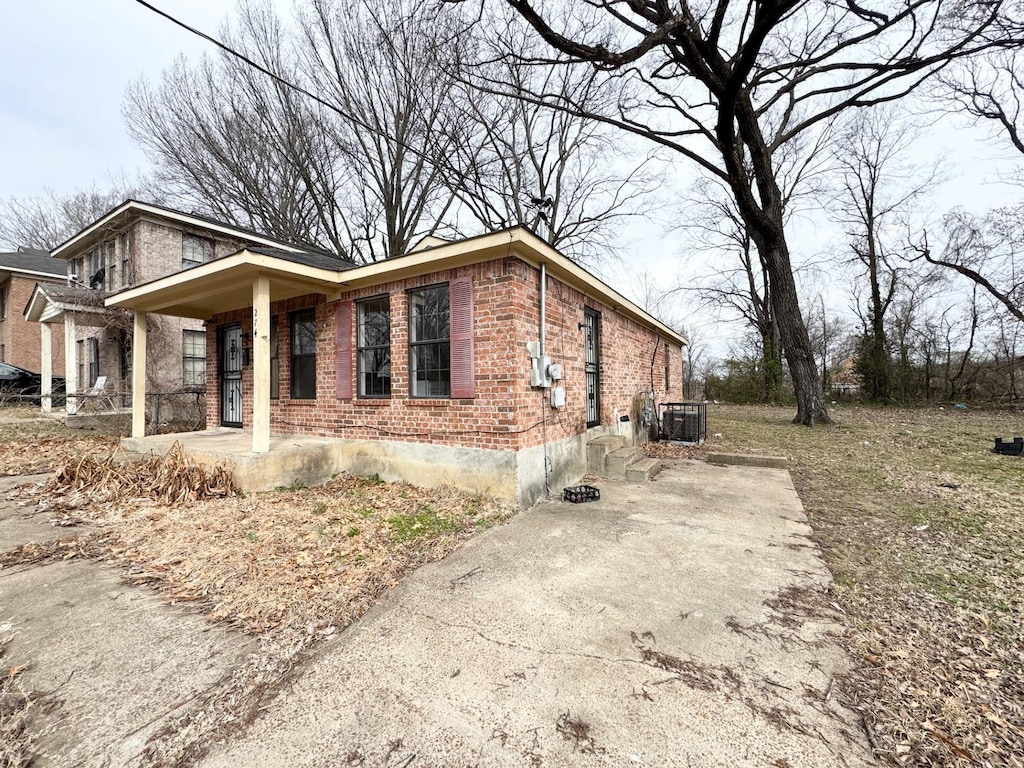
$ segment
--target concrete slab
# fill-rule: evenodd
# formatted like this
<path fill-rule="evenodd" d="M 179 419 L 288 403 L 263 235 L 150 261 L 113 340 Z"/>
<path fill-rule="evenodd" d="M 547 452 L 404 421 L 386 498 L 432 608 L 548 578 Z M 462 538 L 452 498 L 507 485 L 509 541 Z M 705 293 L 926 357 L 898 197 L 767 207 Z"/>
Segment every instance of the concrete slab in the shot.
<path fill-rule="evenodd" d="M 715 453 L 709 453 L 706 459 L 710 464 L 721 464 L 735 466 L 763 467 L 781 469 L 786 469 L 788 465 L 786 457 L 745 454 Z"/>
<path fill-rule="evenodd" d="M 12 637 L 5 654 L 5 662 L 30 665 L 22 680 L 26 689 L 41 695 L 29 725 L 36 738 L 36 766 L 124 766 L 136 764 L 150 737 L 170 723 L 196 699 L 240 665 L 253 647 L 253 641 L 210 626 L 198 615 L 163 604 L 155 592 L 124 586 L 114 570 L 91 562 L 73 561 L 42 566 L 9 568 L 0 571 L 0 633 Z"/>
<path fill-rule="evenodd" d="M 150 589 L 126 587 L 115 569 L 89 562 L 73 561 L 45 565 L 15 565 L 0 570 L 0 640 L 10 640 L 5 649 L 5 664 L 29 666 L 22 679 L 25 688 L 38 696 L 29 727 L 35 738 L 35 766 L 124 766 L 134 764 L 151 736 L 170 723 L 204 693 L 241 665 L 254 648 L 254 641 L 209 625 L 195 613 L 168 606 Z M 46 516 L 10 498 L 16 485 L 29 481 L 44 481 L 47 474 L 0 479 L 0 552 L 28 543 L 48 541 L 75 532 L 51 526 Z"/>
<path fill-rule="evenodd" d="M 421 568 L 347 632 L 325 644 L 300 677 L 239 740 L 218 746 L 201 766 L 455 766 L 724 766 L 859 766 L 873 764 L 857 721 L 830 696 L 832 676 L 847 669 L 847 659 L 829 636 L 840 629 L 827 614 L 792 616 L 800 595 L 825 587 L 831 577 L 808 538 L 810 531 L 787 472 L 769 469 L 724 467 L 676 461 L 649 485 L 601 482 L 602 500 L 585 504 L 545 503 L 474 539 L 445 561 Z"/>
<path fill-rule="evenodd" d="M 37 512 L 34 503 L 14 499 L 18 486 L 43 483 L 50 477 L 49 473 L 33 475 L 0 477 L 0 552 L 12 549 L 26 543 L 50 541 L 68 535 L 67 529 L 61 529 L 50 524 L 48 514 Z"/>

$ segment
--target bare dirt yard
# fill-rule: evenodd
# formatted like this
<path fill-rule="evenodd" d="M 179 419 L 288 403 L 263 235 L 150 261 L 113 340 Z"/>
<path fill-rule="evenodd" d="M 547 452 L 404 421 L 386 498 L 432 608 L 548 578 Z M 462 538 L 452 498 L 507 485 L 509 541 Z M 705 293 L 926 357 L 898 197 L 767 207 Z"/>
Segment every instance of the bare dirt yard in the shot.
<path fill-rule="evenodd" d="M 683 449 L 689 457 L 709 450 L 784 456 L 824 556 L 834 576 L 834 599 L 845 613 L 848 632 L 843 641 L 859 667 L 842 681 L 840 694 L 861 713 L 877 756 L 885 763 L 912 766 L 1024 766 L 1024 536 L 1024 458 L 993 454 L 994 438 L 1024 434 L 1024 412 L 1019 410 L 885 409 L 842 406 L 833 409 L 836 426 L 810 429 L 790 424 L 794 409 L 711 405 L 708 413 L 709 441 L 700 449 Z"/>

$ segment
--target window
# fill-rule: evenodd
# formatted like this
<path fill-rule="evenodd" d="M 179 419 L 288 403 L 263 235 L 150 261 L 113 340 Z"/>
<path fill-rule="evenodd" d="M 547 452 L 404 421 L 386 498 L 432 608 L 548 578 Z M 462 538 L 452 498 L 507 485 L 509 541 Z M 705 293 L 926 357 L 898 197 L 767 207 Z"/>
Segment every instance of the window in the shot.
<path fill-rule="evenodd" d="M 270 395 L 271 399 L 279 399 L 280 395 L 279 378 L 280 380 L 279 359 L 279 329 L 278 316 L 274 315 L 271 319 L 270 330 Z"/>
<path fill-rule="evenodd" d="M 666 342 L 665 344 L 664 349 L 664 370 L 665 390 L 670 391 L 670 350 Z"/>
<path fill-rule="evenodd" d="M 0 286 L 0 319 L 5 319 L 7 315 L 7 286 Z"/>
<path fill-rule="evenodd" d="M 183 387 L 204 387 L 206 382 L 206 332 L 199 330 L 183 330 Z"/>
<path fill-rule="evenodd" d="M 447 284 L 410 292 L 409 297 L 409 344 L 410 396 L 415 397 L 450 397 L 449 293 Z"/>
<path fill-rule="evenodd" d="M 106 275 L 105 266 L 105 261 L 106 249 L 105 244 L 99 244 L 89 253 L 86 274 L 82 279 L 87 284 L 90 289 L 103 289 Z"/>
<path fill-rule="evenodd" d="M 120 270 L 120 283 L 122 290 L 130 285 L 134 279 L 131 266 L 131 260 L 130 241 L 128 233 L 123 233 L 120 237 L 121 265 Z"/>
<path fill-rule="evenodd" d="M 115 245 L 114 241 L 109 241 L 104 244 L 105 254 L 104 266 L 105 272 L 105 283 L 104 287 L 106 291 L 111 292 L 114 290 L 116 273 L 115 269 L 116 265 L 116 258 Z"/>
<path fill-rule="evenodd" d="M 182 269 L 186 268 L 193 267 L 211 260 L 213 253 L 213 244 L 211 240 L 193 235 L 184 234 L 182 238 Z"/>
<path fill-rule="evenodd" d="M 316 335 L 315 312 L 313 308 L 292 313 L 290 317 L 291 335 L 291 399 L 316 399 Z"/>
<path fill-rule="evenodd" d="M 357 303 L 357 376 L 359 397 L 389 397 L 391 393 L 390 378 L 390 319 L 389 300 L 387 296 L 382 296 Z"/>
<path fill-rule="evenodd" d="M 99 374 L 99 360 L 98 339 L 93 338 L 77 341 L 78 377 L 78 391 L 83 391 L 92 388 L 95 384 Z"/>

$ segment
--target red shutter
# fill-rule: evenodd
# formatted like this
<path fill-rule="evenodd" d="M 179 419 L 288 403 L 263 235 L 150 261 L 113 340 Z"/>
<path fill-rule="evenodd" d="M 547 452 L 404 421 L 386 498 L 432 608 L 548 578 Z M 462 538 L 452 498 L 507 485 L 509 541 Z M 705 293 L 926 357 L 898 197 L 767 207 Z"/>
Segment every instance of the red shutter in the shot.
<path fill-rule="evenodd" d="M 454 279 L 450 284 L 450 344 L 451 396 L 454 400 L 475 398 L 473 296 L 472 277 Z"/>
<path fill-rule="evenodd" d="M 351 399 L 353 395 L 353 365 L 352 323 L 353 301 L 343 301 L 338 303 L 335 310 L 336 343 L 335 352 L 336 374 L 336 398 L 341 399 Z"/>

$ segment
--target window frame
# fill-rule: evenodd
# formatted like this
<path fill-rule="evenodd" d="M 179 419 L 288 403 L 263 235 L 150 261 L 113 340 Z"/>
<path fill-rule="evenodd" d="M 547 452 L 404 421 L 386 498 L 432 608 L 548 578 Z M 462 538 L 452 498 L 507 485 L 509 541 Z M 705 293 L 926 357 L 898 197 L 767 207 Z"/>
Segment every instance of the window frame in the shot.
<path fill-rule="evenodd" d="M 316 400 L 317 346 L 318 342 L 316 330 L 316 307 L 309 307 L 289 313 L 290 347 L 290 400 Z M 305 316 L 309 317 L 308 321 L 312 328 L 313 351 L 296 353 L 296 330 L 298 322 L 306 322 Z M 303 382 L 296 373 L 300 366 L 296 363 L 303 363 L 309 359 L 313 361 L 311 374 L 312 378 L 310 382 Z M 300 388 L 303 383 L 309 386 L 308 390 L 304 387 Z"/>
<path fill-rule="evenodd" d="M 99 375 L 99 346 L 97 337 L 83 338 L 76 342 L 76 348 L 78 368 L 78 377 L 77 388 L 78 392 L 84 392 L 94 387 Z"/>
<path fill-rule="evenodd" d="M 279 319 L 280 315 L 271 315 L 270 326 L 270 355 L 269 359 L 270 367 L 270 396 L 271 400 L 280 400 L 280 368 L 279 345 L 279 332 L 280 324 Z"/>
<path fill-rule="evenodd" d="M 391 319 L 390 294 L 384 293 L 356 301 L 356 396 L 361 399 L 387 399 L 391 397 L 391 338 L 390 329 Z M 383 313 L 386 317 L 386 338 L 384 344 L 364 344 L 364 323 L 365 309 L 372 304 L 384 304 Z M 385 362 L 379 371 L 368 372 L 364 370 L 364 352 L 374 352 L 380 350 L 385 350 Z M 383 392 L 365 393 L 364 373 L 376 373 L 382 382 Z M 381 371 L 386 371 L 386 375 L 382 375 Z"/>
<path fill-rule="evenodd" d="M 181 257 L 181 269 L 187 269 L 192 268 L 208 262 L 213 259 L 214 249 L 214 241 L 210 238 L 190 233 L 182 232 Z M 192 253 L 191 249 L 188 249 L 189 244 L 201 244 L 203 247 L 203 254 L 205 258 L 198 260 L 186 256 L 187 249 Z"/>
<path fill-rule="evenodd" d="M 182 329 L 182 388 L 194 388 L 206 386 L 207 337 L 206 330 Z M 202 355 L 195 354 L 195 343 L 198 339 L 202 339 Z M 190 377 L 189 363 L 193 364 L 197 370 L 192 370 Z M 201 376 L 197 380 L 196 372 L 201 367 Z M 190 351 L 190 338 L 193 346 Z"/>
<path fill-rule="evenodd" d="M 449 282 L 442 282 L 407 290 L 408 330 L 408 359 L 409 397 L 413 399 L 451 399 L 451 290 Z M 418 295 L 443 289 L 445 291 L 447 312 L 446 316 L 447 336 L 430 339 L 415 339 L 414 326 L 414 302 Z M 446 392 L 442 394 L 431 393 L 417 394 L 417 350 L 437 346 L 437 357 L 440 363 L 442 357 L 446 357 L 446 366 L 425 370 L 425 374 L 432 372 L 446 372 Z M 421 382 L 428 386 L 431 379 L 423 378 Z M 443 356 L 440 350 L 447 346 L 447 355 Z"/>

